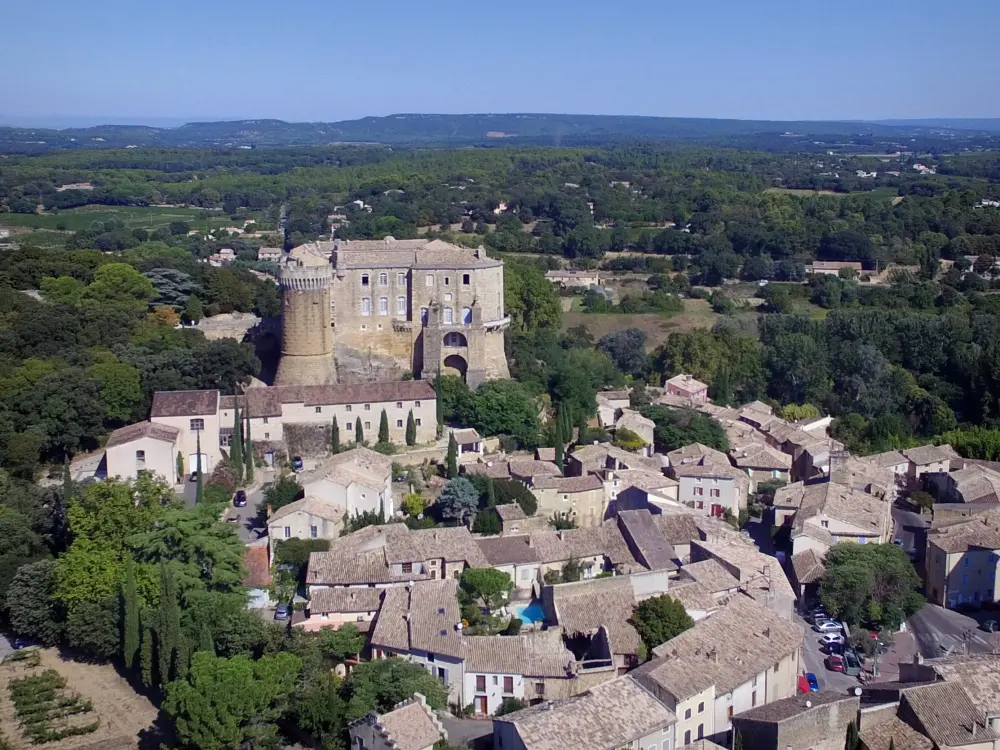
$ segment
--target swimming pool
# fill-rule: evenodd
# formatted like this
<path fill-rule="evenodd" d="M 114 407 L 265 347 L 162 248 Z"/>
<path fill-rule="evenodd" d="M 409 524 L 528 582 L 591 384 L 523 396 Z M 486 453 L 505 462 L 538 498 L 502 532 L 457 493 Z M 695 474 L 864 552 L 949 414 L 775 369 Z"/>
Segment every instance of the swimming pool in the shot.
<path fill-rule="evenodd" d="M 534 624 L 544 622 L 544 611 L 540 602 L 534 600 L 529 604 L 514 608 L 514 615 L 525 624 Z"/>

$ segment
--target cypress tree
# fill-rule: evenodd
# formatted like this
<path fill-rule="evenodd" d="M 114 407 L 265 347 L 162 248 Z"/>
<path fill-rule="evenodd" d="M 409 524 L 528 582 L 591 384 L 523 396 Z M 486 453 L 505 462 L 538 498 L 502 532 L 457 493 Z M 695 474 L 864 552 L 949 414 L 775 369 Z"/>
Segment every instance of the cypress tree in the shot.
<path fill-rule="evenodd" d="M 357 446 L 363 445 L 364 441 L 364 435 L 361 418 L 357 417 L 355 425 L 355 442 Z"/>
<path fill-rule="evenodd" d="M 154 683 L 153 678 L 153 665 L 154 661 L 153 644 L 153 632 L 148 626 L 144 624 L 142 630 L 140 657 L 140 662 L 141 676 L 143 684 L 148 687 L 152 687 Z"/>
<path fill-rule="evenodd" d="M 123 645 L 123 657 L 126 668 L 131 669 L 140 646 L 140 624 L 135 580 L 134 561 L 130 553 L 126 560 L 126 577 L 124 597 L 124 622 Z"/>
<path fill-rule="evenodd" d="M 489 478 L 487 486 L 487 507 L 496 507 L 496 495 L 495 484 L 494 480 L 490 479 Z"/>
<path fill-rule="evenodd" d="M 454 433 L 450 433 L 446 461 L 447 478 L 451 479 L 458 475 L 458 469 L 457 454 L 458 448 Z"/>
<path fill-rule="evenodd" d="M 845 745 L 845 750 L 857 750 L 860 741 L 859 734 L 856 722 L 852 720 L 849 724 L 847 730 L 847 735 Z"/>
<path fill-rule="evenodd" d="M 442 389 L 441 374 L 439 372 L 435 379 L 436 409 L 437 430 L 436 434 L 440 437 L 443 429 L 443 412 Z"/>
<path fill-rule="evenodd" d="M 234 423 L 232 439 L 230 447 L 230 462 L 235 473 L 238 486 L 242 482 L 244 463 L 242 432 L 242 419 L 241 421 L 238 400 L 238 396 L 234 406 Z"/>
<path fill-rule="evenodd" d="M 378 443 L 390 443 L 389 423 L 387 413 L 384 408 L 381 413 L 378 435 Z"/>
<path fill-rule="evenodd" d="M 406 425 L 405 440 L 407 446 L 414 446 L 416 442 L 416 425 L 412 410 L 410 410 L 408 416 Z"/>
<path fill-rule="evenodd" d="M 249 414 L 247 414 L 246 421 L 246 428 L 244 446 L 244 463 L 245 465 L 244 478 L 246 484 L 252 484 L 254 477 L 254 462 L 253 449 L 251 435 L 251 428 Z"/>
<path fill-rule="evenodd" d="M 161 562 L 160 574 L 161 584 L 160 613 L 158 628 L 158 637 L 159 651 L 158 655 L 161 685 L 164 686 L 175 678 L 182 665 L 180 664 L 183 650 L 181 644 L 180 612 L 177 597 L 176 583 L 165 562 Z"/>
<path fill-rule="evenodd" d="M 200 430 L 196 434 L 197 447 L 196 470 L 197 474 L 196 479 L 196 504 L 201 504 L 203 500 L 204 489 L 200 442 Z"/>
<path fill-rule="evenodd" d="M 737 730 L 734 730 L 732 750 L 743 750 L 743 742 L 741 733 Z"/>
<path fill-rule="evenodd" d="M 334 416 L 332 421 L 331 434 L 331 450 L 334 455 L 338 454 L 340 451 L 340 432 L 337 418 Z"/>
<path fill-rule="evenodd" d="M 587 437 L 587 418 L 584 412 L 580 412 L 578 426 L 577 444 L 582 445 L 586 443 Z"/>
<path fill-rule="evenodd" d="M 176 468 L 177 478 L 178 482 L 184 482 L 184 459 L 182 451 L 178 451 L 176 459 Z"/>
<path fill-rule="evenodd" d="M 214 641 L 209 626 L 204 622 L 200 630 L 198 651 L 206 651 L 215 654 L 215 650 Z"/>

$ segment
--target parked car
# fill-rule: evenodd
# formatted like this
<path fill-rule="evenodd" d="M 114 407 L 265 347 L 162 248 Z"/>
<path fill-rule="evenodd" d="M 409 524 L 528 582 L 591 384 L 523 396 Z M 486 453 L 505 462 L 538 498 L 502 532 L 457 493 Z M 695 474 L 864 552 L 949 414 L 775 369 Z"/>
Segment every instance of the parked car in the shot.
<path fill-rule="evenodd" d="M 292 469 L 297 473 L 302 472 L 304 468 L 303 460 L 300 456 L 296 456 L 292 458 Z"/>
<path fill-rule="evenodd" d="M 826 620 L 822 621 L 818 621 L 814 626 L 814 629 L 821 633 L 835 632 L 842 631 L 842 626 L 838 623 L 831 620 Z"/>
<path fill-rule="evenodd" d="M 236 507 L 245 507 L 247 504 L 247 496 L 245 490 L 238 490 L 234 496 L 233 505 Z"/>
<path fill-rule="evenodd" d="M 824 645 L 837 644 L 844 644 L 844 636 L 839 633 L 830 632 L 823 635 L 820 640 Z"/>
<path fill-rule="evenodd" d="M 843 643 L 830 643 L 825 646 L 825 650 L 827 654 L 843 655 L 845 647 Z"/>
<path fill-rule="evenodd" d="M 806 678 L 808 682 L 809 686 L 810 692 L 817 692 L 820 690 L 818 680 L 815 674 L 810 672 L 806 674 Z"/>
<path fill-rule="evenodd" d="M 198 477 L 198 472 L 196 471 L 192 471 L 189 477 L 189 482 L 196 482 Z"/>
<path fill-rule="evenodd" d="M 837 672 L 845 672 L 844 658 L 839 655 L 829 655 L 826 660 L 826 665 L 829 670 Z"/>
<path fill-rule="evenodd" d="M 290 605 L 286 604 L 278 604 L 275 610 L 274 619 L 277 620 L 285 620 L 289 619 L 290 613 Z"/>
<path fill-rule="evenodd" d="M 894 545 L 902 548 L 903 547 L 905 546 L 903 540 L 899 539 L 896 539 L 892 541 Z"/>
<path fill-rule="evenodd" d="M 1000 628 L 997 621 L 993 620 L 988 620 L 982 623 L 981 628 L 985 631 L 989 633 L 997 632 Z"/>

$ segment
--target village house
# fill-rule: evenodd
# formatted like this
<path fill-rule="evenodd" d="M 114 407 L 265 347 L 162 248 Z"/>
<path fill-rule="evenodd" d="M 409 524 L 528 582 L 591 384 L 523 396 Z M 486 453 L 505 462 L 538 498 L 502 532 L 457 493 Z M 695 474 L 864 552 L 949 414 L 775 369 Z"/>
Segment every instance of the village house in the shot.
<path fill-rule="evenodd" d="M 818 584 L 825 574 L 825 566 L 824 557 L 812 547 L 808 547 L 791 556 L 791 582 L 799 599 L 804 600 L 815 600 L 818 593 Z"/>
<path fill-rule="evenodd" d="M 477 459 L 484 454 L 484 446 L 482 438 L 474 428 L 452 430 L 450 434 L 454 438 L 456 443 L 458 460 L 461 461 Z"/>
<path fill-rule="evenodd" d="M 924 474 L 924 483 L 939 503 L 988 504 L 1000 505 L 1000 472 L 985 466 L 970 463 L 963 469 L 946 473 Z"/>
<path fill-rule="evenodd" d="M 679 484 L 677 497 L 679 502 L 689 507 L 714 517 L 722 517 L 728 512 L 737 518 L 741 510 L 747 507 L 750 481 L 746 474 L 730 464 L 724 454 L 721 454 L 726 463 L 714 461 L 711 456 L 705 456 L 698 460 L 675 463 L 671 457 L 670 473 Z"/>
<path fill-rule="evenodd" d="M 904 682 L 944 682 L 956 683 L 964 687 L 977 712 L 985 719 L 984 724 L 995 731 L 1000 730 L 1000 655 L 993 653 L 953 653 L 947 656 L 926 660 L 915 657 L 912 662 L 900 662 L 900 680 Z"/>
<path fill-rule="evenodd" d="M 168 425 L 142 422 L 117 429 L 111 433 L 105 446 L 106 476 L 132 480 L 145 473 L 159 477 L 170 484 L 176 484 L 183 481 L 184 477 L 177 475 L 177 457 L 179 449 L 180 429 Z"/>
<path fill-rule="evenodd" d="M 300 474 L 298 480 L 306 496 L 319 499 L 351 516 L 367 513 L 381 514 L 385 518 L 390 518 L 395 511 L 392 487 L 392 458 L 364 447 L 356 447 L 324 460 L 316 469 Z"/>
<path fill-rule="evenodd" d="M 733 715 L 754 707 L 796 695 L 800 670 L 804 631 L 800 626 L 779 616 L 746 596 L 738 595 L 716 613 L 695 623 L 694 627 L 653 649 L 654 658 L 638 668 L 630 675 L 677 716 L 677 742 L 685 744 L 704 738 L 719 742 L 726 742 Z"/>
<path fill-rule="evenodd" d="M 791 697 L 758 706 L 734 715 L 732 719 L 734 730 L 739 732 L 745 747 L 757 750 L 785 750 L 789 747 L 816 750 L 843 750 L 849 723 L 857 721 L 860 704 L 859 697 L 831 690 L 826 690 Z"/>
<path fill-rule="evenodd" d="M 679 483 L 674 479 L 663 474 L 642 469 L 630 469 L 632 470 L 608 471 L 605 484 L 608 489 L 610 502 L 609 513 L 630 509 L 645 508 L 654 513 L 662 512 L 664 508 L 687 507 L 681 505 L 678 499 L 678 491 Z"/>
<path fill-rule="evenodd" d="M 679 374 L 665 381 L 664 385 L 666 393 L 677 398 L 681 398 L 693 404 L 704 403 L 708 401 L 708 386 L 689 375 L 685 374 Z"/>
<path fill-rule="evenodd" d="M 493 750 L 565 750 L 570 747 L 590 750 L 648 750 L 652 748 L 675 748 L 673 727 L 678 717 L 630 677 L 621 677 L 591 688 L 584 693 L 562 701 L 548 701 L 495 719 L 493 723 Z"/>
<path fill-rule="evenodd" d="M 986 512 L 970 520 L 928 531 L 924 560 L 925 574 L 925 587 L 929 600 L 938 605 L 954 608 L 961 604 L 979 604 L 1000 600 L 1000 589 L 996 586 L 1000 567 L 1000 513 Z"/>
<path fill-rule="evenodd" d="M 583 476 L 589 473 L 603 473 L 608 470 L 616 471 L 631 469 L 644 469 L 655 472 L 662 472 L 662 466 L 659 456 L 645 457 L 623 450 L 608 443 L 597 443 L 578 447 L 566 456 L 566 476 Z"/>
<path fill-rule="evenodd" d="M 626 409 L 630 409 L 630 392 L 626 389 L 616 391 L 600 391 L 596 396 L 598 419 L 600 426 L 606 429 L 614 424 L 619 415 Z"/>
<path fill-rule="evenodd" d="M 268 539 L 272 560 L 280 542 L 289 539 L 320 539 L 331 540 L 339 538 L 344 528 L 345 511 L 343 507 L 332 503 L 322 498 L 310 496 L 295 501 L 276 510 L 267 519 Z"/>
<path fill-rule="evenodd" d="M 690 544 L 690 561 L 695 562 L 714 559 L 740 581 L 740 590 L 784 619 L 792 619 L 797 596 L 781 566 L 775 557 L 762 553 L 750 540 L 742 538 L 739 534 L 731 534 L 711 540 L 692 540 Z"/>
<path fill-rule="evenodd" d="M 307 631 L 314 631 L 326 628 L 337 629 L 346 624 L 353 624 L 363 632 L 367 632 L 380 607 L 385 589 L 361 587 L 339 588 L 318 588 L 309 600 L 303 618 L 294 617 L 293 624 Z"/>
<path fill-rule="evenodd" d="M 435 713 L 428 705 L 424 696 L 416 692 L 413 697 L 396 705 L 391 712 L 381 713 L 375 710 L 347 726 L 350 739 L 350 750 L 431 750 L 439 740 L 448 741 L 448 733 Z"/>
<path fill-rule="evenodd" d="M 749 493 L 756 493 L 758 482 L 785 482 L 789 480 L 792 461 L 791 456 L 763 443 L 755 443 L 745 444 L 731 450 L 729 456 L 736 467 L 746 473 L 749 479 Z"/>
<path fill-rule="evenodd" d="M 834 544 L 844 541 L 860 543 L 889 543 L 892 525 L 890 504 L 866 492 L 831 481 L 809 485 L 798 482 L 778 489 L 774 495 L 775 525 L 790 525 L 794 554 L 810 548 L 822 554 Z"/>
<path fill-rule="evenodd" d="M 600 276 L 597 270 L 587 270 L 557 269 L 555 270 L 550 270 L 545 273 L 546 278 L 551 282 L 562 288 L 575 287 L 583 287 L 587 288 L 600 285 Z"/>
<path fill-rule="evenodd" d="M 921 480 L 925 475 L 939 473 L 948 473 L 951 469 L 952 460 L 957 460 L 961 463 L 961 459 L 951 446 L 945 445 L 939 446 L 927 445 L 902 451 L 902 455 L 908 460 L 907 479 L 911 486 L 919 488 Z"/>
<path fill-rule="evenodd" d="M 262 247 L 258 249 L 257 256 L 257 261 L 268 262 L 279 262 L 283 253 L 282 248 L 266 247 Z"/>
<path fill-rule="evenodd" d="M 602 479 L 594 474 L 588 474 L 583 476 L 561 477 L 551 476 L 535 477 L 531 482 L 530 487 L 538 502 L 538 514 L 549 517 L 554 516 L 572 521 L 580 528 L 589 528 L 598 526 L 603 522 L 607 508 L 606 490 Z"/>
<path fill-rule="evenodd" d="M 858 274 L 862 273 L 863 267 L 862 262 L 850 261 L 823 261 L 817 260 L 812 263 L 805 266 L 805 273 L 809 274 L 830 275 L 835 276 L 839 275 L 842 270 L 849 269 Z"/>
<path fill-rule="evenodd" d="M 614 423 L 613 427 L 617 440 L 621 439 L 617 434 L 622 430 L 627 430 L 635 434 L 644 442 L 643 446 L 631 451 L 642 456 L 649 457 L 653 455 L 655 422 L 630 409 L 625 409 Z"/>

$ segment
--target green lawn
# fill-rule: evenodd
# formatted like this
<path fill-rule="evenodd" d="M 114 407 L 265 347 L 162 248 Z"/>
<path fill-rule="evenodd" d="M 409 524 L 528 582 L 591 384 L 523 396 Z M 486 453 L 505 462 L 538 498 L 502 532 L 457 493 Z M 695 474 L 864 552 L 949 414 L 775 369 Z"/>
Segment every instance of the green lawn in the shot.
<path fill-rule="evenodd" d="M 207 220 L 200 217 L 205 214 L 201 209 L 191 208 L 86 206 L 82 207 L 39 215 L 35 214 L 0 213 L 0 225 L 26 227 L 56 231 L 77 231 L 89 228 L 94 221 L 107 221 L 113 219 L 124 221 L 129 228 L 139 228 L 154 229 L 168 225 L 171 221 L 187 221 L 193 228 L 209 226 L 214 229 L 232 224 L 228 216 L 214 211 Z"/>

